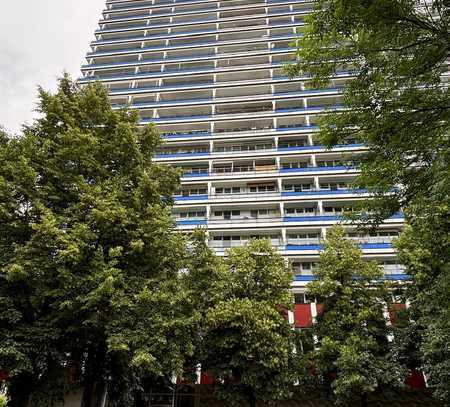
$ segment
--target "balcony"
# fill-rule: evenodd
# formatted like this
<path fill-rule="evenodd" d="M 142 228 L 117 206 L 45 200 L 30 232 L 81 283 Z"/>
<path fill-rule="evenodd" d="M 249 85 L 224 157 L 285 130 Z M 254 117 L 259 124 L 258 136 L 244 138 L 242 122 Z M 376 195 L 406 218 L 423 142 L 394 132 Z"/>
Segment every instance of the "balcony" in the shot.
<path fill-rule="evenodd" d="M 315 189 L 308 190 L 310 191 L 294 192 L 289 192 L 269 191 L 259 192 L 243 191 L 227 193 L 220 193 L 185 195 L 176 195 L 173 197 L 175 201 L 181 201 L 196 200 L 209 201 L 238 202 L 251 201 L 257 199 L 265 200 L 294 198 L 306 197 L 333 196 L 340 195 L 338 196 L 348 195 L 357 197 L 367 193 L 367 190 L 355 189 L 344 189 L 335 191 Z"/>

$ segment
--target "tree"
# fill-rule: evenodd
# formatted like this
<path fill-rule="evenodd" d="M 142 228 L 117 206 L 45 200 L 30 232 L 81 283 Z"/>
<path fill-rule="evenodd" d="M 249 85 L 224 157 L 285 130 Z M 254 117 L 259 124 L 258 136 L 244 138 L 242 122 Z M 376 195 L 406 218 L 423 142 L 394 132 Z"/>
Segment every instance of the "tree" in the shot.
<path fill-rule="evenodd" d="M 423 207 L 423 216 L 414 218 L 411 223 L 401 235 L 396 245 L 399 250 L 399 258 L 413 277 L 415 284 L 409 288 L 408 295 L 410 300 L 411 330 L 418 332 L 420 340 L 419 345 L 421 352 L 421 364 L 417 364 L 427 375 L 427 384 L 434 389 L 435 397 L 450 402 L 450 251 L 448 205 L 443 201 L 437 203 L 438 207 L 431 208 L 427 205 Z"/>
<path fill-rule="evenodd" d="M 179 172 L 151 161 L 161 141 L 154 127 L 139 128 L 137 113 L 124 110 L 112 111 L 106 90 L 99 83 L 80 87 L 65 76 L 59 82 L 58 90 L 54 95 L 39 89 L 39 117 L 17 140 L 2 135 L 0 139 L 0 312 L 0 365 L 10 373 L 8 407 L 27 406 L 30 399 L 33 406 L 49 405 L 62 398 L 69 385 L 67 370 L 75 373 L 71 379 L 84 387 L 83 407 L 98 406 L 107 388 L 111 405 L 129 406 L 144 376 L 159 377 L 181 373 L 185 356 L 192 352 L 188 326 L 191 320 L 183 306 L 185 299 L 180 287 L 185 254 L 185 239 L 175 231 L 170 214 L 171 198 L 178 185 Z"/>
<path fill-rule="evenodd" d="M 197 228 L 191 236 L 191 248 L 189 254 L 185 272 L 183 276 L 183 290 L 186 294 L 186 302 L 190 307 L 194 322 L 192 325 L 193 330 L 191 333 L 194 343 L 194 351 L 192 357 L 186 360 L 185 372 L 183 378 L 194 383 L 196 379 L 196 372 L 197 368 L 202 362 L 209 351 L 204 339 L 207 313 L 213 308 L 223 299 L 224 293 L 229 282 L 229 273 L 226 272 L 225 264 L 222 258 L 218 257 L 208 245 L 206 231 Z"/>
<path fill-rule="evenodd" d="M 409 291 L 409 301 L 418 308 L 414 312 L 419 326 L 424 327 L 422 353 L 430 384 L 436 389 L 436 396 L 448 398 L 448 391 L 442 391 L 448 384 L 447 376 L 438 373 L 448 361 L 448 353 L 440 351 L 442 339 L 449 336 L 448 326 L 441 323 L 449 298 L 435 282 L 446 279 L 448 272 L 448 241 L 437 236 L 449 236 L 448 224 L 443 215 L 449 208 L 449 180 L 450 89 L 444 85 L 443 76 L 448 70 L 446 62 L 449 53 L 450 41 L 448 2 L 444 0 L 421 1 L 417 0 L 388 0 L 369 2 L 361 0 L 318 0 L 298 41 L 298 64 L 287 68 L 291 76 L 309 72 L 311 76 L 310 86 L 328 86 L 335 71 L 351 70 L 355 75 L 342 92 L 346 109 L 330 112 L 321 121 L 320 135 L 325 144 L 330 147 L 351 138 L 366 144 L 369 150 L 360 163 L 361 174 L 356 181 L 357 187 L 369 189 L 374 198 L 364 202 L 363 206 L 371 215 L 361 220 L 363 224 L 377 225 L 384 219 L 401 209 L 405 214 L 407 223 L 411 225 L 407 240 L 414 240 L 417 246 L 399 245 L 400 254 L 417 286 Z M 427 258 L 434 259 L 432 268 L 422 262 Z M 420 253 L 422 260 L 409 261 L 414 252 L 415 257 Z"/>
<path fill-rule="evenodd" d="M 368 262 L 363 259 L 361 250 L 352 242 L 345 238 L 343 228 L 336 226 L 327 232 L 327 239 L 315 274 L 316 280 L 308 284 L 308 294 L 324 305 L 322 312 L 313 328 L 318 341 L 315 348 L 310 355 L 313 365 L 323 387 L 328 395 L 340 402 L 348 402 L 356 397 L 360 397 L 363 407 L 367 402 L 367 395 L 383 387 L 398 385 L 401 381 L 402 369 L 391 358 L 388 339 L 388 329 L 383 313 L 383 304 L 387 299 L 387 292 L 385 284 L 382 280 L 382 272 L 376 262 Z"/>
<path fill-rule="evenodd" d="M 223 289 L 222 296 L 218 302 L 207 310 L 203 329 L 202 368 L 208 371 L 215 377 L 217 394 L 222 398 L 232 403 L 245 399 L 254 407 L 257 399 L 268 400 L 279 399 L 287 396 L 295 379 L 295 354 L 294 350 L 295 334 L 284 315 L 293 303 L 290 288 L 292 277 L 291 272 L 281 255 L 277 254 L 267 240 L 251 240 L 247 246 L 230 249 L 226 261 L 226 285 Z"/>

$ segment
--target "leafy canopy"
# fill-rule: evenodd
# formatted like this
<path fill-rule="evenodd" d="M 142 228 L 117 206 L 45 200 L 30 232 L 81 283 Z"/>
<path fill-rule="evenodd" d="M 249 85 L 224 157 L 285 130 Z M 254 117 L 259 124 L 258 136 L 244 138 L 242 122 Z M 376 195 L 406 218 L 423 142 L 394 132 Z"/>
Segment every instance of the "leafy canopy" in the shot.
<path fill-rule="evenodd" d="M 434 0 L 429 2 L 410 0 L 387 0 L 372 2 L 361 0 L 320 0 L 315 3 L 315 10 L 307 19 L 307 24 L 298 41 L 298 63 L 287 68 L 288 73 L 294 76 L 304 73 L 311 74 L 310 87 L 327 86 L 335 73 L 342 70 L 352 70 L 356 76 L 343 90 L 346 110 L 326 115 L 321 122 L 321 137 L 329 147 L 338 144 L 349 138 L 356 139 L 369 146 L 369 152 L 361 165 L 361 176 L 358 180 L 359 187 L 370 189 L 377 196 L 365 205 L 375 210 L 377 222 L 397 211 L 412 201 L 420 200 L 434 194 L 437 186 L 443 184 L 448 177 L 450 90 L 442 83 L 442 76 L 447 70 L 445 62 L 448 54 L 450 41 L 449 22 L 450 17 L 445 0 Z"/>
<path fill-rule="evenodd" d="M 340 402 L 350 402 L 353 398 L 364 396 L 386 386 L 394 386 L 399 384 L 402 370 L 392 359 L 387 338 L 388 330 L 383 313 L 383 304 L 387 299 L 387 289 L 382 279 L 382 271 L 377 263 L 363 260 L 362 252 L 354 243 L 346 238 L 342 227 L 336 226 L 328 231 L 324 250 L 321 254 L 315 274 L 316 279 L 307 285 L 308 295 L 323 304 L 323 311 L 312 328 L 318 340 L 316 348 L 309 355 L 321 385 L 331 397 Z"/>
<path fill-rule="evenodd" d="M 164 377 L 181 372 L 185 356 L 193 352 L 188 329 L 191 317 L 186 314 L 184 293 L 180 290 L 180 270 L 186 257 L 184 237 L 176 233 L 170 216 L 171 196 L 177 190 L 179 174 L 171 168 L 153 163 L 152 158 L 161 141 L 154 126 L 139 127 L 137 113 L 125 110 L 112 110 L 106 90 L 99 83 L 80 87 L 65 76 L 60 81 L 55 95 L 39 89 L 39 118 L 16 139 L 0 135 L 0 303 L 0 365 L 10 373 L 11 406 L 24 405 L 30 395 L 33 405 L 47 405 L 61 397 L 68 386 L 65 370 L 68 365 L 78 367 L 76 381 L 85 386 L 84 402 L 89 406 L 99 388 L 108 387 L 111 405 L 129 405 L 143 376 Z"/>
<path fill-rule="evenodd" d="M 257 399 L 268 400 L 281 399 L 289 394 L 291 386 L 295 381 L 295 355 L 294 351 L 295 335 L 286 319 L 285 312 L 292 307 L 292 295 L 289 290 L 293 275 L 281 255 L 277 254 L 267 240 L 251 240 L 246 247 L 231 248 L 225 261 L 225 280 L 227 284 L 222 289 L 221 296 L 215 304 L 206 311 L 203 328 L 203 350 L 200 361 L 203 368 L 211 373 L 219 383 L 216 387 L 219 396 L 233 403 L 243 399 L 254 405 Z"/>
<path fill-rule="evenodd" d="M 325 144 L 331 147 L 350 137 L 364 143 L 370 148 L 360 165 L 361 174 L 355 183 L 361 188 L 366 188 L 373 193 L 374 199 L 362 203 L 370 216 L 359 221 L 375 225 L 399 210 L 403 211 L 410 226 L 398 244 L 399 256 L 415 283 L 408 292 L 412 315 L 413 329 L 424 342 L 419 345 L 423 366 L 428 376 L 428 382 L 435 390 L 435 395 L 448 401 L 450 393 L 448 375 L 444 374 L 449 358 L 448 346 L 443 346 L 449 336 L 448 316 L 449 290 L 445 290 L 449 267 L 448 218 L 450 190 L 450 147 L 450 91 L 448 87 L 448 58 L 450 43 L 450 15 L 447 0 L 385 0 L 377 1 L 355 0 L 320 0 L 315 3 L 315 10 L 307 19 L 307 25 L 297 41 L 298 63 L 286 69 L 293 76 L 305 73 L 311 75 L 310 86 L 328 86 L 334 73 L 343 70 L 351 70 L 355 76 L 343 90 L 344 110 L 329 113 L 321 121 L 320 135 Z"/>

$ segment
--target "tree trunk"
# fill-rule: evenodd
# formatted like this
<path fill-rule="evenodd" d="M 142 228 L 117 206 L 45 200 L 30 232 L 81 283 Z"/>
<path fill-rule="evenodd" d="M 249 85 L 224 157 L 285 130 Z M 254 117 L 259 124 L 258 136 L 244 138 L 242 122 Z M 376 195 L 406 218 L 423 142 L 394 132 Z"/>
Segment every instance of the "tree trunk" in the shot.
<path fill-rule="evenodd" d="M 253 391 L 250 391 L 249 397 L 248 402 L 249 400 L 249 407 L 256 407 L 256 398 Z"/>
<path fill-rule="evenodd" d="M 361 397 L 361 407 L 367 407 L 368 405 L 368 398 L 367 394 L 362 394 Z"/>
<path fill-rule="evenodd" d="M 90 382 L 85 385 L 83 392 L 81 407 L 104 407 L 106 400 L 106 387 L 103 383 L 95 382 Z"/>
<path fill-rule="evenodd" d="M 81 407 L 102 407 L 106 390 L 106 385 L 103 380 L 103 373 L 105 361 L 105 352 L 101 349 L 91 349 L 88 353 L 83 381 L 84 385 Z"/>
<path fill-rule="evenodd" d="M 33 383 L 33 379 L 31 374 L 23 374 L 12 378 L 8 389 L 9 400 L 7 406 L 10 407 L 30 407 L 30 400 L 32 392 Z"/>

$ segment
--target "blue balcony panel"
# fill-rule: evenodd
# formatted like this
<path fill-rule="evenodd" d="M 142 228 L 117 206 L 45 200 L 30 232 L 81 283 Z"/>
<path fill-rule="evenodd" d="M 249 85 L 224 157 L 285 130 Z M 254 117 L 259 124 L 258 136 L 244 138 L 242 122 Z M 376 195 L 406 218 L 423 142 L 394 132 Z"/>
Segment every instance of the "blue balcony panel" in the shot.
<path fill-rule="evenodd" d="M 389 280 L 400 281 L 398 280 L 404 281 L 411 280 L 411 278 L 409 275 L 405 274 L 401 273 L 403 274 L 385 274 L 384 277 L 385 280 Z"/>
<path fill-rule="evenodd" d="M 204 177 L 209 175 L 209 172 L 205 171 L 207 172 L 195 173 L 184 173 L 182 176 L 182 178 L 197 177 Z"/>
<path fill-rule="evenodd" d="M 330 171 L 339 171 L 356 169 L 356 167 L 352 166 L 333 166 L 331 167 L 316 167 L 296 168 L 292 168 L 280 169 L 280 173 L 301 172 L 309 172 Z M 323 149 L 326 147 L 322 146 L 314 146 L 318 149 Z"/>
<path fill-rule="evenodd" d="M 207 225 L 207 221 L 206 219 L 204 220 L 178 220 L 176 221 L 177 225 L 183 226 L 184 225 Z"/>
<path fill-rule="evenodd" d="M 327 215 L 324 215 L 320 216 L 302 216 L 298 217 L 294 216 L 290 217 L 290 216 L 282 218 L 284 222 L 306 222 L 327 221 L 332 221 L 341 220 L 342 218 L 341 216 Z"/>
<path fill-rule="evenodd" d="M 315 250 L 319 251 L 323 250 L 324 246 L 322 244 L 314 245 L 315 244 L 305 245 L 287 244 L 285 249 L 289 251 L 294 250 L 298 251 L 311 250 Z M 392 244 L 390 243 L 361 243 L 363 244 L 358 244 L 358 245 L 362 250 L 373 249 L 388 249 L 392 248 Z"/>
<path fill-rule="evenodd" d="M 391 249 L 392 247 L 392 243 L 361 243 L 363 244 L 359 244 L 359 247 L 364 250 L 369 249 Z"/>
<path fill-rule="evenodd" d="M 390 275 L 386 275 L 382 278 L 385 280 L 394 281 L 406 281 L 411 280 L 411 277 L 405 274 L 392 274 Z M 313 275 L 303 275 L 297 276 L 299 275 L 295 276 L 294 277 L 294 281 L 301 281 L 305 282 L 314 281 L 317 277 Z"/>
<path fill-rule="evenodd" d="M 204 153 L 164 153 L 156 154 L 155 157 L 158 158 L 171 158 L 190 157 L 201 157 L 208 156 L 210 155 L 209 151 Z"/>
<path fill-rule="evenodd" d="M 320 195 L 333 195 L 354 194 L 358 194 L 367 193 L 367 190 L 363 189 L 346 189 L 344 190 L 332 190 L 334 191 L 326 190 L 321 191 L 319 190 L 310 191 L 292 192 L 282 192 L 281 195 L 282 197 L 297 196 Z"/>
<path fill-rule="evenodd" d="M 302 245 L 291 244 L 287 244 L 285 248 L 285 250 L 290 251 L 303 251 L 310 250 L 317 251 L 322 250 L 323 246 L 321 245 L 316 244 Z"/>
<path fill-rule="evenodd" d="M 176 201 L 180 201 L 197 200 L 206 200 L 208 199 L 208 195 L 206 193 L 205 195 L 201 195 L 183 196 L 174 196 L 174 198 Z"/>
<path fill-rule="evenodd" d="M 313 275 L 298 275 L 294 276 L 294 281 L 302 281 L 306 282 L 313 281 L 317 278 Z"/>

